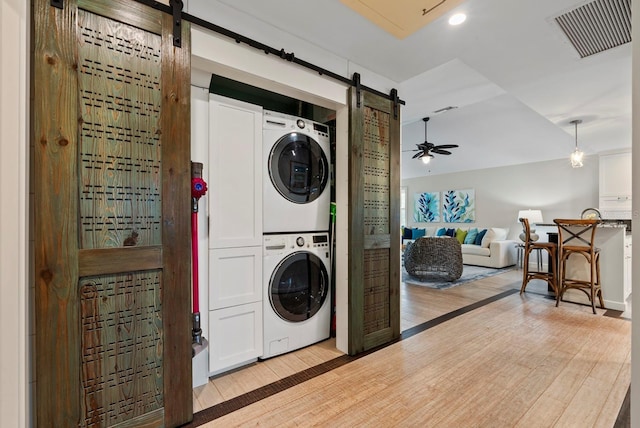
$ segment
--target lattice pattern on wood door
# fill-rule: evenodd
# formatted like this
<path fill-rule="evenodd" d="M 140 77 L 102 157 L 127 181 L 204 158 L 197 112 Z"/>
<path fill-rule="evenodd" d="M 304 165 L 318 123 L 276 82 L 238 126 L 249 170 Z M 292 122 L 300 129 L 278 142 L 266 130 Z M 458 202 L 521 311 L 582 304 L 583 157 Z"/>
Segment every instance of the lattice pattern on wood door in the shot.
<path fill-rule="evenodd" d="M 363 145 L 363 186 L 364 198 L 363 223 L 365 235 L 388 235 L 390 220 L 389 216 L 390 184 L 389 124 L 390 114 L 367 106 L 364 108 Z M 390 327 L 389 248 L 384 248 L 364 249 L 363 275 L 364 285 L 364 323 L 363 327 L 365 335 Z"/>
<path fill-rule="evenodd" d="M 80 248 L 103 248 L 130 245 L 159 245 L 161 241 L 161 155 L 160 138 L 161 90 L 161 36 L 116 22 L 79 9 L 78 14 L 79 38 L 79 85 L 81 117 L 80 132 L 80 198 L 79 205 L 81 221 L 80 234 Z"/>
<path fill-rule="evenodd" d="M 390 326 L 389 272 L 389 249 L 378 249 L 376 250 L 366 250 L 364 261 L 364 333 L 367 334 L 386 328 Z"/>
<path fill-rule="evenodd" d="M 364 232 L 369 235 L 389 233 L 389 162 L 390 158 L 389 147 L 389 114 L 365 106 L 364 111 L 363 146 L 364 204 Z"/>
<path fill-rule="evenodd" d="M 160 126 L 161 104 L 161 36 L 84 11 L 78 10 L 78 84 L 81 119 L 79 129 L 79 246 L 85 249 L 159 245 L 162 239 L 161 218 L 162 198 Z M 112 426 L 163 408 L 163 374 L 162 271 L 151 270 L 80 278 L 81 368 L 81 409 L 83 426 Z"/>
<path fill-rule="evenodd" d="M 80 280 L 82 376 L 82 401 L 84 426 L 110 426 L 159 409 L 163 407 L 163 380 L 162 356 L 161 271 L 147 271 L 133 274 L 113 275 L 88 278 Z"/>

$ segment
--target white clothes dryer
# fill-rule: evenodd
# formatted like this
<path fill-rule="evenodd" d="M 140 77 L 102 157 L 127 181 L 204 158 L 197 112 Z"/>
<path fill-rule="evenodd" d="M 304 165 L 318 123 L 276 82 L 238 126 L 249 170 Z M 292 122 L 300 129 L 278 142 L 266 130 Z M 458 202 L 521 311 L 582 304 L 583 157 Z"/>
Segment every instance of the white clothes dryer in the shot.
<path fill-rule="evenodd" d="M 264 110 L 263 118 L 263 233 L 311 232 L 328 230 L 330 210 L 330 139 L 328 126 L 302 118 Z"/>
<path fill-rule="evenodd" d="M 268 358 L 301 348 L 329 338 L 331 325 L 330 259 L 328 233 L 313 233 L 265 235 L 263 252 L 264 282 L 263 309 L 263 331 L 264 345 L 262 358 Z"/>

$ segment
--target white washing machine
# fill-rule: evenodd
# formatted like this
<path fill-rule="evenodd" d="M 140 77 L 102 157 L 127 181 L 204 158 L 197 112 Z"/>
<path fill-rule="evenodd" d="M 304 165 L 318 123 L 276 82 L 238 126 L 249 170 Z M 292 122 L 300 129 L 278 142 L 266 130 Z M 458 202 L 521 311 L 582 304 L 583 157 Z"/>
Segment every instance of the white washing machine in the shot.
<path fill-rule="evenodd" d="M 265 110 L 263 116 L 263 233 L 310 232 L 329 230 L 330 190 L 330 139 L 328 126 L 305 119 Z"/>
<path fill-rule="evenodd" d="M 262 358 L 268 358 L 304 347 L 326 339 L 330 337 L 331 311 L 329 237 L 327 232 L 321 233 L 309 233 L 265 235 L 263 252 L 264 282 L 263 309 L 263 331 L 264 345 Z"/>

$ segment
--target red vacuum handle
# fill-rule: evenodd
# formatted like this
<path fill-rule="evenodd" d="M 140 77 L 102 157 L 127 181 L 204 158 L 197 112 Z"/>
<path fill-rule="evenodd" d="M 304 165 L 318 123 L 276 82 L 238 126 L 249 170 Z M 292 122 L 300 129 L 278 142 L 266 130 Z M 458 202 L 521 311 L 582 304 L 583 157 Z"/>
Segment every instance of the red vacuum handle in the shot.
<path fill-rule="evenodd" d="M 206 194 L 207 188 L 207 184 L 202 178 L 203 163 L 192 162 L 192 183 L 191 187 L 192 203 L 192 215 L 191 219 L 192 239 L 192 261 L 193 313 L 195 314 L 199 313 L 199 285 L 198 274 L 199 270 L 198 265 L 198 226 L 197 222 L 198 210 L 198 202 L 200 198 Z"/>
<path fill-rule="evenodd" d="M 191 221 L 192 231 L 192 290 L 193 296 L 192 301 L 193 313 L 199 313 L 199 292 L 198 269 L 198 243 L 197 216 L 197 211 L 192 213 Z"/>

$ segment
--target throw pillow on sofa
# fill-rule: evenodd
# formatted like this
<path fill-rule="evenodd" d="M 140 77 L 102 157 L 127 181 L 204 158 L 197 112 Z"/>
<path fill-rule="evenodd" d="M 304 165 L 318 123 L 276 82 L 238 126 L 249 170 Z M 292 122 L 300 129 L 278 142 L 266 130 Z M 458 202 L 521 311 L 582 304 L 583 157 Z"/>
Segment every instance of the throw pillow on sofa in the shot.
<path fill-rule="evenodd" d="M 506 240 L 508 235 L 509 229 L 507 228 L 493 228 L 496 233 L 495 241 L 496 240 Z"/>
<path fill-rule="evenodd" d="M 506 239 L 508 233 L 508 229 L 498 228 L 490 228 L 487 232 L 482 240 L 481 247 L 488 248 L 491 242 L 495 240 L 502 240 Z"/>
<path fill-rule="evenodd" d="M 464 239 L 463 244 L 474 244 L 475 242 L 476 237 L 478 233 L 478 229 L 476 228 L 471 228 L 473 229 L 469 229 Z"/>
<path fill-rule="evenodd" d="M 486 233 L 483 239 L 482 238 L 481 247 L 484 248 L 488 248 L 491 242 L 495 239 L 496 232 L 491 227 Z"/>
<path fill-rule="evenodd" d="M 426 235 L 426 229 L 423 228 L 423 229 L 414 228 L 412 231 L 412 239 L 417 239 Z"/>
<path fill-rule="evenodd" d="M 459 228 L 457 228 L 455 232 L 455 236 L 458 241 L 461 243 L 459 244 L 463 244 L 467 234 L 468 233 L 467 230 L 463 230 Z"/>
<path fill-rule="evenodd" d="M 487 232 L 487 229 L 482 229 L 484 230 L 479 231 L 474 242 L 475 245 L 481 245 L 482 243 L 482 241 Z"/>
<path fill-rule="evenodd" d="M 446 229 L 445 228 L 441 228 L 437 230 L 436 235 L 437 236 L 445 236 L 446 232 Z"/>
<path fill-rule="evenodd" d="M 451 228 L 449 228 L 448 230 L 447 228 L 445 235 L 451 237 L 455 237 L 455 229 Z"/>

